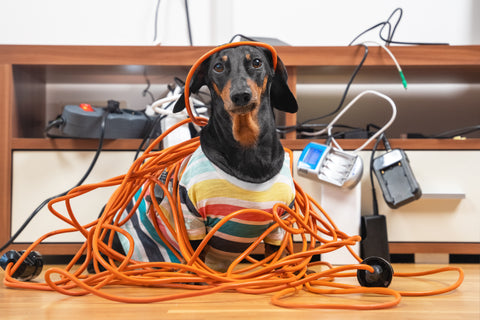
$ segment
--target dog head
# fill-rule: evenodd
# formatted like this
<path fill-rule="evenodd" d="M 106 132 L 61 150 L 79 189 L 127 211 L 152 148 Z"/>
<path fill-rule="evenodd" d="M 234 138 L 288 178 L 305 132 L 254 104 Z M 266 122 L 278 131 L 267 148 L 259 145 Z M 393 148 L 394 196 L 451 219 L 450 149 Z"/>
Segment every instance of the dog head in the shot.
<path fill-rule="evenodd" d="M 254 145 L 260 133 L 259 117 L 263 117 L 258 112 L 269 112 L 273 121 L 272 107 L 285 112 L 295 113 L 298 109 L 297 101 L 288 87 L 286 67 L 278 57 L 275 70 L 272 54 L 268 49 L 247 45 L 241 46 L 228 48 L 217 52 L 208 58 L 198 67 L 193 76 L 190 85 L 190 92 L 197 93 L 202 86 L 207 85 L 212 97 L 212 104 L 211 119 L 230 119 L 232 123 L 232 133 L 235 140 L 245 147 Z M 184 95 L 177 102 L 174 108 L 174 112 L 179 112 L 185 108 Z M 260 110 L 262 106 L 268 105 L 271 110 Z"/>

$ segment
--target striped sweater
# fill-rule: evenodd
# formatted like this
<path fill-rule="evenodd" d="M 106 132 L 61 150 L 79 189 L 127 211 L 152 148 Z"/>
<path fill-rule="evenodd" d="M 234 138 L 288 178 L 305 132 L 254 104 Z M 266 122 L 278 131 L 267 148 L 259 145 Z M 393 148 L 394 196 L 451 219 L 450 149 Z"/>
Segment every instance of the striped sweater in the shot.
<path fill-rule="evenodd" d="M 241 209 L 258 209 L 271 212 L 274 205 L 279 202 L 292 207 L 295 197 L 295 190 L 290 170 L 288 153 L 286 154 L 283 167 L 280 173 L 268 181 L 259 184 L 242 181 L 226 173 L 210 162 L 204 154 L 200 147 L 185 161 L 189 161 L 180 180 L 179 191 L 185 225 L 190 240 L 201 240 L 224 217 Z M 225 269 L 232 260 L 242 252 L 273 224 L 272 219 L 265 215 L 247 212 L 235 216 L 220 227 L 209 242 L 205 257 L 207 265 L 217 270 Z M 167 261 L 178 262 L 178 260 L 162 241 L 153 227 L 151 220 L 156 218 L 160 227 L 164 239 L 170 243 L 172 247 L 178 250 L 178 245 L 163 222 L 153 211 L 148 200 L 150 195 L 146 194 L 134 217 L 124 227 L 135 239 L 134 259 L 142 261 Z M 277 228 L 265 238 L 264 242 L 275 245 L 279 245 L 284 235 L 284 229 Z M 169 203 L 165 196 L 160 206 L 164 214 L 173 226 Z M 120 236 L 124 249 L 128 249 L 128 242 Z M 122 215 L 128 213 L 128 209 Z"/>

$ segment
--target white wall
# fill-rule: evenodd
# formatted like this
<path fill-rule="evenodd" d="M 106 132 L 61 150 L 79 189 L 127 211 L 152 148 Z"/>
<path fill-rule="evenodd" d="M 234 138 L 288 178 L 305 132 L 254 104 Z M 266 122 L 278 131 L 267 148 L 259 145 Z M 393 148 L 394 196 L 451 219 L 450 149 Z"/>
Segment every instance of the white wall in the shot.
<path fill-rule="evenodd" d="M 398 0 L 394 1 L 368 0 L 307 1 L 271 0 L 265 1 L 243 0 L 234 2 L 234 31 L 249 34 L 274 35 L 293 45 L 347 45 L 356 35 L 379 22 L 385 21 L 396 8 L 401 7 L 403 11 L 403 16 L 394 39 L 412 42 L 447 42 L 453 44 L 479 43 L 480 27 L 474 24 L 474 17 L 478 19 L 480 11 L 478 1 L 470 0 L 451 1 L 445 0 Z M 363 39 L 378 39 L 376 30 L 371 36 Z M 250 11 L 253 18 L 249 18 L 247 23 L 244 18 Z"/>
<path fill-rule="evenodd" d="M 451 44 L 480 44 L 480 2 L 473 0 L 425 0 L 421 1 L 409 0 L 384 1 L 380 0 L 347 0 L 327 1 L 305 0 L 189 0 L 194 45 L 214 45 L 227 42 L 235 34 L 277 37 L 293 45 L 346 45 L 356 35 L 368 27 L 386 19 L 396 7 L 404 8 L 404 15 L 396 34 L 396 40 L 430 42 L 447 42 Z M 156 0 L 89 0 L 79 1 L 57 0 L 0 0 L 0 44 L 69 44 L 92 45 L 149 45 L 153 43 Z M 183 0 L 161 0 L 158 18 L 158 40 L 167 45 L 188 45 Z M 373 34 L 367 39 L 376 39 L 377 35 Z"/>

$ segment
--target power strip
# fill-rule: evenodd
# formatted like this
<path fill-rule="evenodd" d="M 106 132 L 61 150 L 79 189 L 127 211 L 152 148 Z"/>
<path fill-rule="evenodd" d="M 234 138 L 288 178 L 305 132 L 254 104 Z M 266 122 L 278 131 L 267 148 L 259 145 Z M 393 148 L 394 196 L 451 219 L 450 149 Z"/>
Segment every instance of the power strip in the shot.
<path fill-rule="evenodd" d="M 101 126 L 102 120 L 108 110 L 104 108 L 93 107 L 89 104 L 81 104 L 79 105 L 66 105 L 63 110 L 61 117 L 63 118 L 64 122 L 60 128 L 62 136 L 74 138 L 99 138 L 101 133 Z M 148 128 L 151 121 L 143 112 L 118 109 L 118 111 L 107 114 L 105 126 L 105 139 L 114 139 L 143 138 Z"/>

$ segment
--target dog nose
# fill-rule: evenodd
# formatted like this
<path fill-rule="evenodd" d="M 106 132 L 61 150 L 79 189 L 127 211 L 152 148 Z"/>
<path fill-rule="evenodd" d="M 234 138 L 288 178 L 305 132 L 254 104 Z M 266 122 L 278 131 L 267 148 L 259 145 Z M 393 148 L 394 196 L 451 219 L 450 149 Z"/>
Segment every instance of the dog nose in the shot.
<path fill-rule="evenodd" d="M 238 106 L 243 106 L 247 105 L 250 101 L 252 96 L 250 92 L 246 91 L 244 91 L 242 92 L 232 93 L 230 98 L 233 103 Z"/>

